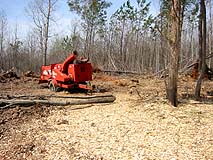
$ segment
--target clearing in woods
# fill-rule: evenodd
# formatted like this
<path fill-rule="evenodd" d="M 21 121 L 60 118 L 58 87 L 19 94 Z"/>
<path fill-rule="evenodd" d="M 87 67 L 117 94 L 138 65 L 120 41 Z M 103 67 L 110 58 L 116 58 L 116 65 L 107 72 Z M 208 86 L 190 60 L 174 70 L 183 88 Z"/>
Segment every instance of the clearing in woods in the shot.
<path fill-rule="evenodd" d="M 55 106 L 45 105 L 23 106 L 14 106 L 10 108 L 0 110 L 0 159 L 4 160 L 29 159 L 49 159 L 47 160 L 68 159 L 103 159 L 108 160 L 120 159 L 124 160 L 157 159 L 182 159 L 186 160 L 197 159 L 213 159 L 213 98 L 211 93 L 213 92 L 213 81 L 204 81 L 202 85 L 202 96 L 206 98 L 204 103 L 198 102 L 193 99 L 193 95 L 196 81 L 186 76 L 179 77 L 179 86 L 178 90 L 180 103 L 178 109 L 169 105 L 165 97 L 164 80 L 156 78 L 153 76 L 109 76 L 101 74 L 96 74 L 92 83 L 99 88 L 99 91 L 104 93 L 94 93 L 94 95 L 113 94 L 116 98 L 115 102 L 102 104 L 88 104 L 81 106 L 77 105 L 73 106 Z M 11 79 L 0 84 L 0 96 L 10 98 L 16 95 L 56 95 L 65 96 L 69 95 L 76 96 L 88 96 L 84 93 L 69 93 L 64 91 L 56 93 L 50 92 L 46 85 L 38 85 L 38 79 L 24 76 L 19 79 Z M 63 101 L 63 98 L 59 100 Z"/>

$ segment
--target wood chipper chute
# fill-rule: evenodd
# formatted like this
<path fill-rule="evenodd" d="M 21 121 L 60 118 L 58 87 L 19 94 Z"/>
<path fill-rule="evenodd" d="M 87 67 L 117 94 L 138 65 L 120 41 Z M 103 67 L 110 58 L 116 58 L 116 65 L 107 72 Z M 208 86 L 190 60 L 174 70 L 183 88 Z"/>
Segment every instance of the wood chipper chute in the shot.
<path fill-rule="evenodd" d="M 63 63 L 59 64 L 52 64 L 48 66 L 42 66 L 41 69 L 40 78 L 39 83 L 48 83 L 48 85 L 51 91 L 58 91 L 60 88 L 65 89 L 70 89 L 79 88 L 87 90 L 92 90 L 92 88 L 89 83 L 92 79 L 92 66 L 90 62 L 89 64 L 87 59 L 77 60 L 77 52 L 74 51 Z"/>

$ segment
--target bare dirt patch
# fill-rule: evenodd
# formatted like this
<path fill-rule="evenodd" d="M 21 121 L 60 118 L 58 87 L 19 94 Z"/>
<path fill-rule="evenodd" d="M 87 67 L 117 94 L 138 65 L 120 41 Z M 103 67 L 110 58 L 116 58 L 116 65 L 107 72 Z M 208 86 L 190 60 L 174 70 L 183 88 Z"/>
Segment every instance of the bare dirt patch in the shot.
<path fill-rule="evenodd" d="M 202 92 L 203 97 L 208 100 L 208 103 L 201 103 L 194 100 L 193 95 L 195 85 L 195 81 L 187 77 L 181 77 L 179 83 L 179 97 L 180 103 L 178 108 L 174 108 L 169 105 L 165 97 L 164 86 L 164 80 L 142 76 L 132 77 L 121 76 L 117 77 L 104 75 L 105 76 L 96 75 L 97 78 L 94 80 L 93 84 L 116 96 L 116 102 L 108 104 L 93 104 L 85 105 L 84 109 L 78 109 L 72 110 L 70 106 L 63 107 L 57 106 L 42 106 L 40 105 L 24 107 L 17 106 L 14 108 L 0 110 L 0 159 L 6 160 L 13 159 L 76 159 L 108 159 L 135 159 L 133 160 L 143 159 L 213 159 L 213 108 L 212 97 L 207 93 L 213 91 L 213 81 L 206 81 L 203 83 Z M 45 85 L 37 85 L 37 78 L 26 78 L 12 81 L 4 84 L 0 83 L 1 90 L 0 95 L 21 95 L 25 94 L 32 95 L 66 95 L 71 93 L 63 92 L 53 93 L 48 90 Z M 75 93 L 74 95 L 85 95 L 85 93 Z"/>

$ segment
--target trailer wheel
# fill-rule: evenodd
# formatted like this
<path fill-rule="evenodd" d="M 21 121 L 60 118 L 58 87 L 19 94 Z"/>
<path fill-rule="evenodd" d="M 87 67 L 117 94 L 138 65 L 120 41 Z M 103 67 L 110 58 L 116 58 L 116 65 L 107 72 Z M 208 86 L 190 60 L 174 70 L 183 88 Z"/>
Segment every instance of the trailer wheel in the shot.
<path fill-rule="evenodd" d="M 90 81 L 86 81 L 86 85 L 92 88 L 92 90 L 87 90 L 87 94 L 90 95 L 92 95 L 93 91 L 93 87 Z"/>
<path fill-rule="evenodd" d="M 58 92 L 62 89 L 61 88 L 57 86 L 51 81 L 49 83 L 49 87 L 50 91 L 54 92 Z"/>
<path fill-rule="evenodd" d="M 49 87 L 50 91 L 55 92 L 57 91 L 57 87 L 55 85 L 51 80 L 49 83 Z"/>

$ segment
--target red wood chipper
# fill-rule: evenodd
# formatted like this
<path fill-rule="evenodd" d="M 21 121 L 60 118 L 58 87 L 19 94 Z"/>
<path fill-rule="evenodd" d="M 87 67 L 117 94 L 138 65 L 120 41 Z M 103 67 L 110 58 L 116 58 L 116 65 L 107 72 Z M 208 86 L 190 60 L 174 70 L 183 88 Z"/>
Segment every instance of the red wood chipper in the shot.
<path fill-rule="evenodd" d="M 92 80 L 92 68 L 91 63 L 88 63 L 88 60 L 77 60 L 77 52 L 75 51 L 61 64 L 52 64 L 48 66 L 42 66 L 41 69 L 40 78 L 39 83 L 48 83 L 49 89 L 52 91 L 58 91 L 60 88 L 65 89 L 70 89 L 79 88 L 87 90 L 92 90 L 92 88 L 89 84 L 88 82 Z"/>

